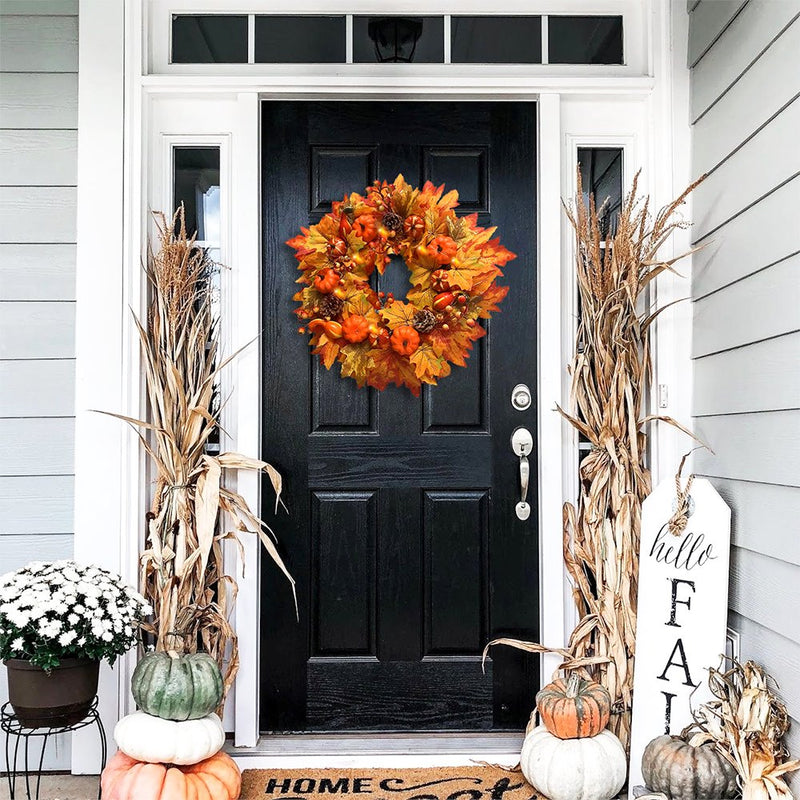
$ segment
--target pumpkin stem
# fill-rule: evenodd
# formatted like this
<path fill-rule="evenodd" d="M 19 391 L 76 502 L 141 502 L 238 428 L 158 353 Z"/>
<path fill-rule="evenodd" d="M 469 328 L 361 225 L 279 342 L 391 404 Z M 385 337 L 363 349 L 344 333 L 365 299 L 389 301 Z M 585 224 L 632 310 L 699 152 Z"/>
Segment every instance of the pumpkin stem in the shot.
<path fill-rule="evenodd" d="M 173 659 L 178 660 L 180 657 L 177 651 L 173 650 L 168 650 L 167 653 L 171 659 Z"/>
<path fill-rule="evenodd" d="M 582 680 L 579 674 L 572 672 L 567 681 L 565 696 L 568 698 L 574 698 L 578 696 Z"/>

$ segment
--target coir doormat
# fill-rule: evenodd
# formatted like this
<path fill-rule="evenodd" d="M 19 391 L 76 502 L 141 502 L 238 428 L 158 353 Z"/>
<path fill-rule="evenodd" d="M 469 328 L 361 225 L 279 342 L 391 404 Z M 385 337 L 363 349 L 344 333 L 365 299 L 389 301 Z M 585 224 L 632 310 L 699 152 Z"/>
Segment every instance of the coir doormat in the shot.
<path fill-rule="evenodd" d="M 290 769 L 244 770 L 241 800 L 375 800 L 537 800 L 541 797 L 525 780 L 521 773 L 487 765 L 483 766 L 406 769 Z"/>

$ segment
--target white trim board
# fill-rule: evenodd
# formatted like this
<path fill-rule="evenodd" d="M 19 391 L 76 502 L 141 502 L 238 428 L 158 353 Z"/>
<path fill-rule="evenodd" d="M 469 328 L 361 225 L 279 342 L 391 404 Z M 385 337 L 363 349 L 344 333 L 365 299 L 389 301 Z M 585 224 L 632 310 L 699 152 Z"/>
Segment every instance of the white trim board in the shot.
<path fill-rule="evenodd" d="M 566 402 L 568 385 L 564 368 L 571 355 L 574 294 L 569 281 L 569 240 L 558 202 L 574 192 L 571 155 L 574 144 L 623 144 L 638 164 L 652 165 L 657 158 L 674 158 L 667 103 L 651 104 L 648 99 L 672 78 L 660 70 L 670 62 L 662 47 L 660 62 L 639 75 L 520 75 L 511 68 L 480 77 L 476 72 L 387 75 L 356 74 L 319 76 L 299 70 L 279 75 L 149 76 L 142 74 L 148 5 L 128 0 L 124 16 L 103 0 L 81 0 L 81 57 L 78 218 L 78 363 L 76 467 L 76 555 L 90 554 L 135 581 L 146 482 L 142 459 L 132 434 L 113 421 L 86 415 L 87 408 L 118 410 L 136 416 L 143 406 L 137 346 L 126 306 L 142 311 L 143 293 L 140 259 L 145 241 L 148 208 L 164 203 L 163 135 L 229 142 L 231 225 L 227 231 L 231 267 L 223 291 L 236 308 L 235 326 L 222 334 L 230 350 L 254 337 L 259 328 L 258 277 L 260 266 L 260 229 L 258 108 L 261 99 L 332 97 L 481 100 L 499 98 L 539 101 L 540 280 L 539 391 L 541 576 L 542 638 L 550 645 L 562 645 L 573 608 L 561 561 L 561 501 L 570 491 L 570 462 L 574 457 L 567 426 L 551 411 L 554 401 Z M 261 758 L 268 758 L 258 745 L 258 545 L 253 536 L 244 538 L 249 571 L 241 581 L 235 622 L 240 635 L 242 665 L 232 701 L 236 744 Z M 251 347 L 230 370 L 231 395 L 225 425 L 238 449 L 256 454 L 261 446 L 258 416 L 258 353 Z M 117 716 L 132 709 L 127 689 L 132 656 L 103 678 L 104 716 L 109 731 Z M 649 40 L 669 41 L 663 20 L 671 18 L 667 0 L 649 0 L 661 15 L 647 15 Z M 663 172 L 650 175 L 646 185 L 656 198 L 670 198 L 673 187 Z M 255 508 L 259 504 L 257 476 L 241 475 L 237 487 Z M 88 742 L 72 760 L 75 772 L 93 769 L 92 744 Z M 666 345 L 658 354 L 662 368 L 677 361 Z M 478 742 L 469 743 L 469 758 L 484 751 Z M 119 261 L 108 257 L 116 242 L 120 249 Z M 581 10 L 600 7 L 598 2 L 581 2 Z M 107 232 L 102 243 L 95 241 L 98 228 Z M 426 755 L 414 754 L 410 763 L 421 764 Z M 553 659 L 545 664 L 544 679 L 552 672 Z M 324 747 L 328 753 L 336 737 L 327 737 Z M 441 749 L 429 757 L 443 764 Z M 122 532 L 119 538 L 108 535 L 109 527 Z M 95 498 L 96 489 L 102 489 L 102 507 Z M 125 52 L 124 77 L 119 61 Z M 289 757 L 284 747 L 280 763 Z"/>

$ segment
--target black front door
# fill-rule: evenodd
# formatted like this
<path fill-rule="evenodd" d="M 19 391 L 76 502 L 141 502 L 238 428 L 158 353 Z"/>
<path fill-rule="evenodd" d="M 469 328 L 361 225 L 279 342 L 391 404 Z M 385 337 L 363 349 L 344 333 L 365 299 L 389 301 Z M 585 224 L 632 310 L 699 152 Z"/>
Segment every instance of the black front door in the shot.
<path fill-rule="evenodd" d="M 534 657 L 497 647 L 483 674 L 480 661 L 483 645 L 494 636 L 538 636 L 538 524 L 535 458 L 531 462 L 530 519 L 518 521 L 519 463 L 509 443 L 517 425 L 536 433 L 537 404 L 521 412 L 511 407 L 511 389 L 520 382 L 536 386 L 536 258 L 535 105 L 526 103 L 265 102 L 263 106 L 263 335 L 262 339 L 263 457 L 282 471 L 289 514 L 273 515 L 271 492 L 265 487 L 263 512 L 277 532 L 288 566 L 298 582 L 299 623 L 288 586 L 269 559 L 262 559 L 261 652 L 261 727 L 270 731 L 365 731 L 495 730 L 523 728 L 532 707 L 539 668 Z M 347 192 L 360 192 L 375 179 L 392 181 L 400 173 L 417 187 L 428 181 L 460 191 L 460 214 L 477 212 L 480 226 L 497 225 L 502 243 L 517 255 L 498 282 L 511 289 L 467 363 L 416 398 L 405 388 L 358 389 L 353 380 L 340 378 L 338 363 L 327 372 L 301 335 L 293 311 L 297 262 L 284 242 L 323 216 Z M 407 269 L 396 259 L 375 287 L 403 299 L 409 287 Z"/>

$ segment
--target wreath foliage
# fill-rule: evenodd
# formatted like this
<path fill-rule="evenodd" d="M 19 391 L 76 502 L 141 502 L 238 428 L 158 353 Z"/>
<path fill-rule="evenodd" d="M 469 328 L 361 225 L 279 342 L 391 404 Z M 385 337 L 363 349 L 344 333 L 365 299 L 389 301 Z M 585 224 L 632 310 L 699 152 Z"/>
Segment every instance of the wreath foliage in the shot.
<path fill-rule="evenodd" d="M 323 219 L 286 243 L 294 249 L 302 273 L 297 282 L 304 287 L 293 298 L 301 304 L 295 312 L 303 323 L 299 333 L 310 335 L 310 344 L 327 369 L 340 361 L 342 377 L 353 377 L 360 388 L 368 384 L 382 391 L 389 383 L 407 386 L 416 397 L 423 383 L 433 384 L 450 373 L 452 364 L 465 367 L 473 342 L 486 334 L 478 320 L 489 318 L 509 289 L 496 283 L 504 264 L 516 257 L 494 237 L 496 229 L 477 226 L 477 214 L 457 218 L 458 193 L 428 182 L 420 189 L 409 186 L 401 174 L 391 183 L 377 181 L 362 194 L 347 194 Z M 394 255 L 402 258 L 409 273 L 410 288 L 404 300 L 377 291 L 369 284 L 373 271 L 383 274 Z"/>

